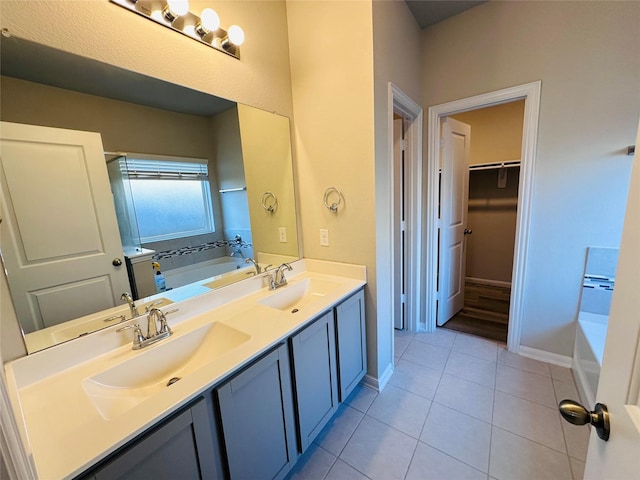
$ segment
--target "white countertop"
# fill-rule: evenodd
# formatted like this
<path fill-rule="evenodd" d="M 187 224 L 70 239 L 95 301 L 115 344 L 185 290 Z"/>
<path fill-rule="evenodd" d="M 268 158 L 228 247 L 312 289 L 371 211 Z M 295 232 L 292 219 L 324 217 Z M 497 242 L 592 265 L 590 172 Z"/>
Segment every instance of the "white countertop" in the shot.
<path fill-rule="evenodd" d="M 332 307 L 366 284 L 366 267 L 311 260 L 300 260 L 291 264 L 295 270 L 285 273 L 290 284 L 272 292 L 263 287 L 263 277 L 255 277 L 170 306 L 163 310 L 179 307 L 179 311 L 167 317 L 174 334 L 170 338 L 138 351 L 131 350 L 131 330 L 116 334 L 115 326 L 5 364 L 5 370 L 12 404 L 23 434 L 27 451 L 31 453 L 39 477 L 43 479 L 71 478 L 79 474 L 209 388 L 217 384 L 240 367 L 284 340 L 320 313 Z M 248 340 L 185 376 L 178 382 L 145 399 L 121 414 L 105 420 L 81 385 L 84 380 L 121 363 L 181 337 L 197 328 L 213 322 L 222 323 L 249 336 Z M 308 278 L 333 282 L 336 286 L 322 296 L 299 307 L 297 313 L 271 308 L 258 301 L 291 287 Z"/>

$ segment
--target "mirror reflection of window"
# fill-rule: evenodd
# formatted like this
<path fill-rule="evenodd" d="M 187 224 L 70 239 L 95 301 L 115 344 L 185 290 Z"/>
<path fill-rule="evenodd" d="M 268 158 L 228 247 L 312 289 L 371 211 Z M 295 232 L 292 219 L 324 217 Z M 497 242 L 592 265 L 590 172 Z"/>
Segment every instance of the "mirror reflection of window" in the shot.
<path fill-rule="evenodd" d="M 126 204 L 135 211 L 129 213 L 136 218 L 141 243 L 147 243 L 215 232 L 215 225 L 211 205 L 211 193 L 206 160 L 192 162 L 167 160 L 153 160 L 134 158 L 120 158 L 119 164 L 123 179 L 128 179 L 133 201 Z"/>

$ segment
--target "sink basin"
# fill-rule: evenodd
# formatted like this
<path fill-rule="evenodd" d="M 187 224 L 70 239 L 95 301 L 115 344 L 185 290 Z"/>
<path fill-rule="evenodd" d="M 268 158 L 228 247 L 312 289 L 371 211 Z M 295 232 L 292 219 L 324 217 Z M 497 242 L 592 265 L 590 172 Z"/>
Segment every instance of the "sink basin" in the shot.
<path fill-rule="evenodd" d="M 297 283 L 284 286 L 280 290 L 261 300 L 258 303 L 277 309 L 286 311 L 289 310 L 299 309 L 311 302 L 325 296 L 325 295 L 341 285 L 339 283 L 331 281 L 313 278 L 307 278 Z"/>
<path fill-rule="evenodd" d="M 134 357 L 82 381 L 82 387 L 96 408 L 105 419 L 110 420 L 125 412 L 220 356 L 249 340 L 250 336 L 222 323 L 211 323 L 178 337 L 170 338 L 137 353 Z"/>

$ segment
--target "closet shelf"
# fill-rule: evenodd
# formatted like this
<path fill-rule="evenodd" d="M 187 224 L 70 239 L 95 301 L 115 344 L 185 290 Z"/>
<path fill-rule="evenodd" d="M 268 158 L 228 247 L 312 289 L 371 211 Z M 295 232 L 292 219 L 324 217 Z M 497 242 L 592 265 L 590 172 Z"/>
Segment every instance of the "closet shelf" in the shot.
<path fill-rule="evenodd" d="M 494 169 L 509 168 L 518 167 L 522 164 L 520 160 L 509 160 L 511 161 L 497 162 L 492 162 L 476 164 L 469 165 L 469 171 L 483 170 Z"/>
<path fill-rule="evenodd" d="M 468 200 L 468 208 L 495 208 L 499 209 L 510 208 L 517 208 L 517 197 L 513 198 L 505 197 L 507 198 L 473 198 Z"/>

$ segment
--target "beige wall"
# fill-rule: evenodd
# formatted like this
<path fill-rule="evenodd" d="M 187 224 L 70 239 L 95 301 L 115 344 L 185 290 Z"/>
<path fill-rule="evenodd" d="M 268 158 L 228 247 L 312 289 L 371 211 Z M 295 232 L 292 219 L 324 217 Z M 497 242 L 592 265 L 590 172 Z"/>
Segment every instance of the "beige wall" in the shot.
<path fill-rule="evenodd" d="M 372 1 L 373 23 L 374 75 L 374 100 L 375 162 L 373 166 L 375 174 L 375 201 L 367 202 L 369 212 L 375 219 L 375 227 L 376 261 L 375 270 L 368 272 L 371 276 L 375 275 L 377 302 L 377 316 L 376 321 L 378 374 L 382 376 L 393 366 L 393 317 L 392 312 L 393 294 L 391 285 L 393 252 L 392 247 L 392 193 L 391 188 L 392 156 L 389 152 L 390 147 L 389 143 L 390 111 L 394 108 L 389 105 L 389 82 L 393 84 L 417 104 L 421 104 L 420 64 L 416 59 L 420 58 L 420 29 L 404 1 Z"/>
<path fill-rule="evenodd" d="M 240 133 L 248 199 L 254 245 L 259 245 L 260 249 L 256 254 L 258 262 L 265 262 L 259 257 L 261 252 L 298 258 L 298 245 L 296 221 L 296 209 L 293 179 L 289 122 L 288 118 L 268 112 L 248 107 L 244 105 L 238 105 L 238 116 L 240 124 Z M 263 195 L 267 190 L 277 197 L 277 208 L 272 212 L 268 212 L 263 206 Z M 287 241 L 281 243 L 279 233 L 280 227 L 285 229 Z"/>
<path fill-rule="evenodd" d="M 210 133 L 210 121 L 207 117 L 177 113 L 53 87 L 1 75 L 0 84 L 2 99 L 0 106 L 0 118 L 5 121 L 96 132 L 101 134 L 104 150 L 109 151 L 119 151 L 184 157 L 211 158 L 213 146 Z"/>
<path fill-rule="evenodd" d="M 619 244 L 632 158 L 623 153 L 627 145 L 633 144 L 640 111 L 640 2 L 595 1 L 591 2 L 523 2 L 488 2 L 427 29 L 422 34 L 422 76 L 424 105 L 433 105 L 538 80 L 542 81 L 540 113 L 528 258 L 525 270 L 525 301 L 522 322 L 522 345 L 568 356 L 572 354 L 581 275 L 586 247 L 591 245 L 615 247 Z"/>
<path fill-rule="evenodd" d="M 490 163 L 514 160 L 520 160 L 521 156 L 524 110 L 524 100 L 517 101 L 469 111 L 453 115 L 451 117 L 471 126 L 470 164 Z"/>
<path fill-rule="evenodd" d="M 294 134 L 300 214 L 305 257 L 367 265 L 369 282 L 366 291 L 368 369 L 370 374 L 377 375 L 376 355 L 375 268 L 374 133 L 372 21 L 371 2 L 332 2 L 314 1 L 308 2 L 288 1 L 287 7 L 294 106 L 296 112 Z M 328 211 L 323 202 L 324 191 L 330 187 L 337 187 L 345 198 L 337 214 Z M 328 248 L 319 244 L 320 229 L 328 229 L 330 242 Z"/>

